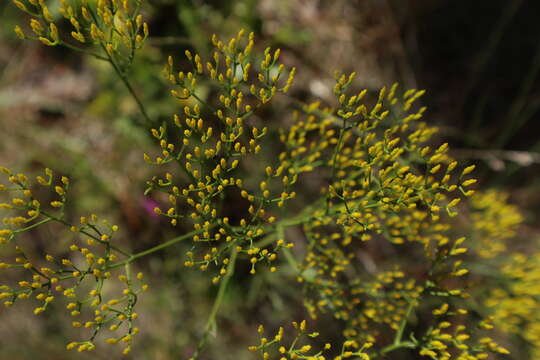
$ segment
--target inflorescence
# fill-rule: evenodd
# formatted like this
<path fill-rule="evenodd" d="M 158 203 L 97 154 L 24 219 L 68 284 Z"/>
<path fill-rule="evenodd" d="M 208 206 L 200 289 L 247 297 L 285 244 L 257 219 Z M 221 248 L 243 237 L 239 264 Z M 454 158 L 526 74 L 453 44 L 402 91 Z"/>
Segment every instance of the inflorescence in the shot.
<path fill-rule="evenodd" d="M 124 353 L 129 353 L 133 336 L 137 334 L 135 305 L 140 292 L 148 288 L 141 273 L 130 275 L 131 262 L 183 240 L 191 241 L 190 250 L 183 256 L 183 266 L 209 272 L 211 281 L 220 288 L 195 359 L 213 325 L 227 284 L 241 265 L 253 276 L 265 269 L 298 282 L 305 308 L 312 320 L 329 313 L 342 328 L 342 345 L 323 344 L 321 348 L 304 341 L 318 339 L 319 333 L 306 331 L 306 320 L 293 324 L 297 335 L 286 345 L 283 327 L 271 338 L 264 337 L 264 326 L 259 326 L 260 344 L 249 347 L 265 359 L 373 359 L 404 348 L 431 359 L 487 360 L 489 353 L 509 354 L 494 338 L 493 327 L 514 335 L 524 328 L 526 340 L 540 350 L 539 319 L 530 317 L 537 307 L 539 261 L 529 262 L 518 252 L 497 271 L 501 278 L 513 280 L 504 289 L 494 289 L 485 304 L 489 311 L 482 311 L 472 305 L 468 279 L 478 280 L 476 262 L 500 259 L 522 218 L 516 208 L 507 204 L 505 197 L 493 191 L 475 193 L 474 165 L 464 167 L 451 157 L 448 144 L 436 145 L 437 128 L 422 121 L 426 108 L 415 106 L 425 90 L 400 90 L 397 83 L 374 94 L 354 86 L 356 74 L 335 73 L 335 107 L 317 102 L 297 105 L 287 126 L 266 123 L 257 116 L 279 96 L 288 95 L 297 70 L 280 63 L 280 49 L 256 51 L 253 33 L 240 32 L 226 43 L 213 36 L 211 60 L 185 50 L 190 71 L 176 69 L 173 57 L 169 57 L 164 72 L 172 87 L 170 93 L 183 110 L 162 124 L 152 123 L 130 83 L 126 73 L 150 32 L 140 13 L 141 0 L 61 1 L 60 13 L 72 24 L 71 40 L 60 33 L 44 0 L 11 0 L 30 17 L 31 34 L 17 26 L 15 32 L 23 39 L 36 39 L 49 46 L 66 46 L 109 62 L 138 103 L 159 149 L 142 156 L 147 164 L 166 169 L 148 181 L 145 194 L 164 193 L 168 202 L 153 209 L 175 227 L 192 231 L 135 255 L 114 245 L 118 227 L 91 215 L 75 223 L 65 212 L 69 183 L 68 177 L 55 177 L 50 169 L 32 183 L 26 176 L 1 167 L 8 183 L 0 188 L 10 199 L 0 207 L 10 212 L 0 232 L 0 245 L 10 249 L 0 269 L 22 272 L 17 282 L 0 286 L 0 297 L 9 308 L 18 300 L 33 298 L 38 304 L 33 312 L 40 315 L 57 297 L 65 297 L 75 326 L 90 329 L 90 340 L 67 344 L 68 349 L 93 350 L 96 335 L 107 327 L 114 334 L 107 343 L 125 343 Z M 73 232 L 72 241 L 61 254 L 35 256 L 26 250 L 23 234 L 48 223 L 64 226 Z M 56 199 L 44 203 L 34 196 L 36 185 L 49 188 Z M 287 227 L 301 228 L 302 239 L 287 239 Z M 115 277 L 125 288 L 117 295 L 112 286 Z M 198 89 L 201 82 L 210 88 L 210 96 L 203 96 Z M 292 248 L 301 241 L 301 249 L 294 253 Z"/>

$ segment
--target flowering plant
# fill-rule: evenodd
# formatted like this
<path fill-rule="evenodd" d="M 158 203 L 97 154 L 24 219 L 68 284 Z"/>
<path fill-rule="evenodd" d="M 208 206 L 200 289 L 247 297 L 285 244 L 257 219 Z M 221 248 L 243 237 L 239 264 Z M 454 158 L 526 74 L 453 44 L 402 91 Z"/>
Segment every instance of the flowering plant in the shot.
<path fill-rule="evenodd" d="M 208 273 L 209 286 L 217 286 L 214 303 L 191 359 L 200 357 L 215 329 L 225 294 L 237 274 L 245 269 L 250 276 L 279 276 L 280 281 L 297 282 L 297 296 L 316 325 L 330 319 L 342 338 L 338 343 L 318 342 L 325 331 L 308 332 L 305 320 L 293 323 L 296 334 L 289 343 L 282 326 L 268 339 L 261 324 L 259 344 L 248 347 L 265 359 L 353 359 L 398 358 L 467 359 L 501 358 L 508 354 L 513 333 L 525 337 L 535 355 L 540 351 L 539 318 L 527 316 L 538 307 L 536 279 L 540 270 L 539 261 L 527 262 L 522 254 L 505 257 L 506 241 L 513 237 L 522 215 L 497 192 L 475 192 L 474 165 L 461 166 L 450 156 L 448 144 L 437 144 L 437 129 L 422 120 L 426 109 L 415 105 L 424 90 L 400 90 L 397 83 L 373 95 L 355 88 L 355 74 L 335 73 L 334 105 L 295 101 L 288 124 L 270 124 L 263 117 L 278 96 L 288 96 L 297 70 L 280 63 L 281 50 L 256 51 L 254 34 L 241 31 L 226 43 L 213 35 L 210 60 L 188 51 L 184 53 L 192 68 L 179 71 L 170 56 L 163 71 L 182 110 L 163 123 L 152 119 L 130 81 L 129 70 L 149 34 L 138 0 L 61 1 L 60 12 L 74 30 L 63 34 L 43 0 L 11 0 L 30 17 L 30 31 L 18 26 L 14 30 L 21 39 L 37 40 L 48 46 L 64 46 L 109 63 L 137 103 L 156 145 L 141 156 L 156 171 L 146 186 L 145 195 L 160 193 L 167 200 L 152 210 L 178 231 L 178 235 L 139 252 L 130 252 L 116 243 L 119 227 L 90 214 L 77 220 L 64 209 L 69 200 L 69 179 L 48 169 L 34 180 L 10 169 L 0 168 L 6 180 L 0 187 L 7 200 L 0 206 L 6 213 L 0 235 L 3 258 L 0 270 L 19 273 L 17 281 L 0 286 L 0 296 L 7 308 L 24 299 L 36 302 L 34 313 L 38 316 L 63 298 L 76 327 L 88 328 L 88 338 L 70 341 L 66 348 L 91 352 L 102 335 L 107 343 L 124 343 L 123 354 L 130 353 L 134 336 L 139 332 L 135 308 L 142 293 L 148 289 L 142 273 L 132 274 L 132 263 L 184 241 L 192 244 L 178 265 Z M 34 258 L 27 251 L 25 232 L 56 224 L 72 231 L 72 241 L 61 251 Z M 478 293 L 472 284 L 484 281 L 491 295 Z M 210 96 L 200 94 L 200 83 L 211 89 Z M 506 289 L 499 288 L 500 279 L 512 280 Z M 290 228 L 301 232 L 300 236 L 290 237 Z M 50 189 L 45 197 L 39 187 Z"/>

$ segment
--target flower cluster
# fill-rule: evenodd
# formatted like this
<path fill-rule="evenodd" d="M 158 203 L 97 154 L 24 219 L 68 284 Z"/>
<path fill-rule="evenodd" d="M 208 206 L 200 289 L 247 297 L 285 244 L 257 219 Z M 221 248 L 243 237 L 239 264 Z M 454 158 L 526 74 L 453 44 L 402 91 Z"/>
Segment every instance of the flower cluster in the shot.
<path fill-rule="evenodd" d="M 214 46 L 213 61 L 204 65 L 201 57 L 186 51 L 186 56 L 193 66 L 193 71 L 186 72 L 175 72 L 173 60 L 170 56 L 166 69 L 167 77 L 176 88 L 171 91 L 172 95 L 184 103 L 183 114 L 175 115 L 173 129 L 169 130 L 164 126 L 151 131 L 161 146 L 161 154 L 153 158 L 145 154 L 145 160 L 151 164 L 162 165 L 173 162 L 184 172 L 176 177 L 169 173 L 162 178 L 153 178 L 149 183 L 148 191 L 154 190 L 166 193 L 170 204 L 168 208 L 156 208 L 155 212 L 168 218 L 173 226 L 186 217 L 191 222 L 196 233 L 193 237 L 194 249 L 187 253 L 186 267 L 196 266 L 204 271 L 213 263 L 221 268 L 212 281 L 217 284 L 225 273 L 232 249 L 242 255 L 247 255 L 251 264 L 250 273 L 255 274 L 258 263 L 273 264 L 280 249 L 291 245 L 277 240 L 271 248 L 263 238 L 267 235 L 269 226 L 277 221 L 276 210 L 284 206 L 285 202 L 294 198 L 296 193 L 290 189 L 296 183 L 296 176 L 291 175 L 289 164 L 283 162 L 261 168 L 247 169 L 253 165 L 253 158 L 258 156 L 264 150 L 261 144 L 268 132 L 268 128 L 254 125 L 250 119 L 257 110 L 272 100 L 277 92 L 285 93 L 291 85 L 295 70 L 290 71 L 287 79 L 282 81 L 284 66 L 278 63 L 280 52 L 266 49 L 258 70 L 252 64 L 253 33 L 249 34 L 247 41 L 243 46 L 244 32 L 240 31 L 237 36 L 225 44 L 214 36 L 212 41 Z M 214 86 L 219 103 L 214 106 L 206 103 L 197 93 L 197 85 L 200 78 L 210 80 Z M 231 209 L 226 203 L 234 203 L 237 208 Z M 270 270 L 275 271 L 275 267 L 271 265 Z"/>
<path fill-rule="evenodd" d="M 465 238 L 453 238 L 450 223 L 463 196 L 473 195 L 474 191 L 468 188 L 477 181 L 469 177 L 475 166 L 466 167 L 456 174 L 458 163 L 449 157 L 447 143 L 433 149 L 428 144 L 436 129 L 420 121 L 425 108 L 411 112 L 413 102 L 422 95 L 423 91 L 407 91 L 399 98 L 397 85 L 381 90 L 374 105 L 369 109 L 365 104 L 366 89 L 347 97 L 346 92 L 356 74 L 337 75 L 334 91 L 338 101 L 338 109 L 321 108 L 319 102 L 304 107 L 305 119 L 297 114 L 295 123 L 286 137 L 284 132 L 282 138 L 289 148 L 288 157 L 296 159 L 304 172 L 317 171 L 328 176 L 328 185 L 322 185 L 321 193 L 326 195 L 302 225 L 307 243 L 307 251 L 298 276 L 309 296 L 304 300 L 312 317 L 317 317 L 317 312 L 329 311 L 347 324 L 344 335 L 352 339 L 365 339 L 372 341 L 385 332 L 385 326 L 398 331 L 410 304 L 433 293 L 443 296 L 465 297 L 459 288 L 449 287 L 448 278 L 461 277 L 469 272 L 458 257 L 468 250 L 463 245 Z M 391 270 L 377 269 L 367 242 L 385 241 L 408 252 L 412 260 L 408 273 L 399 268 Z M 419 282 L 413 272 L 425 272 L 427 279 Z"/>
<path fill-rule="evenodd" d="M 11 307 L 15 302 L 26 299 L 32 299 L 38 303 L 33 312 L 37 315 L 47 310 L 51 303 L 59 298 L 65 298 L 67 309 L 74 319 L 72 325 L 77 328 L 82 327 L 89 329 L 91 334 L 88 340 L 68 343 L 67 348 L 82 351 L 90 351 L 95 348 L 94 340 L 102 328 L 108 327 L 110 331 L 122 333 L 107 339 L 109 343 L 121 342 L 125 344 L 124 353 L 128 353 L 131 349 L 132 337 L 140 331 L 134 325 L 134 321 L 138 316 L 134 309 L 139 293 L 147 289 L 148 285 L 142 283 L 143 274 L 130 275 L 128 262 L 117 259 L 129 255 L 114 245 L 112 241 L 119 228 L 115 225 L 110 225 L 107 221 L 99 222 L 96 215 L 80 218 L 79 224 L 72 224 L 64 214 L 70 180 L 64 176 L 57 179 L 49 168 L 45 170 L 45 176 L 37 176 L 35 183 L 23 174 L 15 174 L 5 168 L 0 168 L 0 172 L 6 176 L 9 185 L 0 184 L 0 191 L 9 195 L 9 202 L 0 204 L 0 208 L 12 214 L 3 218 L 4 228 L 0 229 L 0 243 L 8 257 L 0 262 L 0 270 L 20 273 L 17 282 L 0 285 L 0 297 L 6 307 Z M 32 246 L 27 244 L 24 234 L 48 223 L 56 223 L 68 229 L 74 234 L 72 241 L 66 245 L 66 251 L 58 256 L 32 251 Z M 35 196 L 37 185 L 51 189 L 55 199 L 45 204 Z M 116 276 L 125 289 L 115 294 L 112 287 L 118 287 L 112 277 Z M 114 269 L 120 268 L 125 264 L 125 273 L 116 275 Z"/>
<path fill-rule="evenodd" d="M 18 24 L 15 28 L 16 34 L 22 39 L 29 39 L 38 40 L 48 46 L 54 46 L 61 45 L 78 51 L 89 52 L 96 57 L 109 61 L 124 72 L 133 61 L 136 51 L 142 47 L 149 34 L 148 25 L 144 22 L 140 12 L 141 0 L 125 1 L 116 0 L 80 1 L 61 0 L 59 11 L 62 16 L 71 23 L 72 30 L 68 36 L 62 36 L 52 15 L 44 0 L 11 0 L 16 6 L 31 17 L 29 25 L 31 32 L 25 32 Z M 91 45 L 96 50 L 89 50 L 81 45 Z M 72 40 L 77 41 L 74 45 Z"/>
<path fill-rule="evenodd" d="M 493 258 L 507 250 L 506 241 L 514 237 L 516 233 L 517 226 L 523 222 L 523 217 L 515 206 L 508 203 L 508 194 L 503 193 L 493 190 L 476 193 L 471 199 L 470 203 L 471 211 L 471 218 L 475 241 L 474 247 L 479 256 L 486 258 Z"/>
<path fill-rule="evenodd" d="M 509 354 L 509 351 L 495 342 L 491 337 L 485 336 L 480 338 L 472 336 L 462 324 L 457 325 L 449 321 L 441 321 L 437 325 L 428 332 L 422 340 L 423 344 L 418 354 L 432 358 L 430 359 L 445 360 L 453 359 L 460 360 L 480 360 L 489 358 L 489 352 L 503 354 Z M 434 310 L 434 314 L 441 316 L 449 313 L 447 304 L 443 304 L 442 308 Z M 492 327 L 490 324 L 483 322 L 482 327 L 488 329 Z M 458 309 L 457 314 L 465 314 L 464 309 Z"/>
<path fill-rule="evenodd" d="M 284 336 L 284 330 L 281 326 L 274 337 L 270 339 L 264 337 L 264 326 L 260 324 L 258 331 L 260 338 L 260 344 L 248 347 L 250 351 L 257 352 L 261 354 L 261 359 L 265 360 L 274 359 L 285 360 L 292 359 L 323 360 L 328 359 L 341 360 L 346 359 L 369 360 L 371 359 L 366 350 L 372 347 L 372 343 L 366 342 L 361 345 L 355 341 L 349 340 L 344 342 L 338 349 L 333 349 L 332 343 L 327 343 L 319 350 L 309 343 L 302 345 L 305 339 L 314 339 L 319 336 L 319 332 L 308 332 L 306 328 L 306 320 L 299 322 L 293 322 L 292 324 L 296 334 L 288 346 Z M 332 352 L 338 352 L 338 355 L 331 357 L 323 354 Z"/>
<path fill-rule="evenodd" d="M 527 342 L 530 346 L 530 357 L 534 359 L 540 357 L 540 318 L 538 310 L 540 306 L 540 253 L 537 251 L 530 255 L 518 253 L 511 254 L 503 266 L 500 280 L 501 286 L 491 290 L 483 303 L 492 311 L 493 321 L 497 328 L 506 333 L 514 334 Z"/>

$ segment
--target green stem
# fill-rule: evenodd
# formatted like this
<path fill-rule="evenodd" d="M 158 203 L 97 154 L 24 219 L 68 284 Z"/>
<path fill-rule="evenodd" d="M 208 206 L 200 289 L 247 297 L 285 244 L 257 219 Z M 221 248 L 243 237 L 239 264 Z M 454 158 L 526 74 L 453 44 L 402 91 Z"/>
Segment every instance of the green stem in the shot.
<path fill-rule="evenodd" d="M 339 158 L 341 151 L 346 130 L 346 118 L 342 118 L 342 124 L 340 129 L 339 138 L 333 154 L 332 161 L 332 169 L 330 182 L 330 186 L 333 186 L 334 182 L 335 174 L 337 167 L 337 162 Z M 330 206 L 330 201 L 331 203 L 330 197 L 331 195 L 329 190 L 328 192 L 326 202 L 326 215 L 328 215 Z"/>
<path fill-rule="evenodd" d="M 107 55 L 107 59 L 111 64 L 114 70 L 125 86 L 137 104 L 141 113 L 146 121 L 147 125 L 151 125 L 152 122 L 146 111 L 146 109 L 144 105 L 134 90 L 126 75 L 125 74 L 114 61 L 112 57 L 106 50 L 102 44 L 103 49 Z"/>
<path fill-rule="evenodd" d="M 416 344 L 411 341 L 402 341 L 403 334 L 409 318 L 411 314 L 415 304 L 415 300 L 410 300 L 409 304 L 404 317 L 401 322 L 397 332 L 396 332 L 393 343 L 383 348 L 378 354 L 382 355 L 400 348 L 415 348 Z"/>
<path fill-rule="evenodd" d="M 287 261 L 291 267 L 294 271 L 296 273 L 299 275 L 301 275 L 300 267 L 299 267 L 298 263 L 290 250 L 291 249 L 285 248 L 284 247 L 283 252 Z"/>
<path fill-rule="evenodd" d="M 411 313 L 414 307 L 414 301 L 410 300 L 406 313 L 404 317 L 401 322 L 400 326 L 397 332 L 396 333 L 394 340 L 394 344 L 396 344 L 400 343 L 407 323 Z"/>
<path fill-rule="evenodd" d="M 99 54 L 83 49 L 60 40 L 59 45 L 60 45 L 75 51 L 88 55 L 92 56 L 100 60 L 106 61 L 110 60 L 106 57 L 102 56 Z"/>
<path fill-rule="evenodd" d="M 57 217 L 42 211 L 43 215 L 48 217 L 49 221 L 55 221 L 69 227 L 73 226 L 72 224 L 65 220 L 59 217 Z M 101 243 L 103 243 L 103 241 L 98 237 L 97 237 L 90 233 L 84 230 L 79 230 L 80 233 L 90 237 L 95 240 Z M 112 249 L 125 256 L 129 256 L 130 255 L 121 249 L 113 245 L 109 245 L 111 249 Z M 41 225 L 41 221 L 40 223 L 34 224 L 37 225 Z M 47 221 L 43 221 L 43 223 L 49 222 Z M 96 228 L 93 229 L 97 232 Z"/>
<path fill-rule="evenodd" d="M 168 241 L 143 251 L 136 254 L 131 255 L 126 259 L 111 265 L 107 268 L 110 269 L 115 268 L 126 264 L 131 263 L 140 258 L 153 253 L 164 249 L 177 243 L 192 237 L 204 231 L 207 231 L 207 229 L 200 229 L 202 230 L 193 231 L 189 233 L 176 237 Z M 291 219 L 277 225 L 276 224 L 276 229 L 279 227 L 284 228 L 289 226 L 293 226 L 301 224 L 306 220 L 310 213 L 310 211 L 303 211 L 296 217 Z M 320 200 L 313 204 L 313 206 L 319 204 Z M 256 246 L 259 247 L 262 245 L 257 242 Z M 305 208 L 311 210 L 312 206 Z"/>
<path fill-rule="evenodd" d="M 147 113 L 144 105 L 134 90 L 132 86 L 126 76 L 124 75 L 114 66 L 116 72 L 119 76 L 126 87 L 134 99 L 138 106 L 142 115 L 143 115 L 147 124 L 148 125 L 152 124 L 152 122 L 148 114 Z"/>
<path fill-rule="evenodd" d="M 197 95 L 196 94 L 195 92 L 192 92 L 191 95 L 192 96 L 202 105 L 207 107 L 208 108 L 213 112 L 215 113 L 217 111 L 216 108 L 215 108 L 209 104 Z"/>
<path fill-rule="evenodd" d="M 34 228 L 49 222 L 53 220 L 54 219 L 48 218 L 47 218 L 38 222 L 23 228 L 13 231 L 13 233 L 20 233 L 25 231 L 30 230 Z"/>
<path fill-rule="evenodd" d="M 401 348 L 407 348 L 412 349 L 416 348 L 416 344 L 410 341 L 404 341 L 406 342 L 401 342 L 397 344 L 392 344 L 388 346 L 387 346 L 381 350 L 380 354 L 383 355 L 389 352 L 394 351 Z"/>
<path fill-rule="evenodd" d="M 197 231 L 193 231 L 180 236 L 174 238 L 168 241 L 138 253 L 131 255 L 128 259 L 118 262 L 107 267 L 107 269 L 111 269 L 131 263 L 140 258 L 161 250 L 192 237 L 204 231 L 207 231 L 207 229 L 202 229 Z"/>
<path fill-rule="evenodd" d="M 206 323 L 204 332 L 202 337 L 195 352 L 189 360 L 193 360 L 197 359 L 200 353 L 204 347 L 207 341 L 208 336 L 212 330 L 216 325 L 216 317 L 221 306 L 223 301 L 224 295 L 228 286 L 229 282 L 233 275 L 238 252 L 234 246 L 231 255 L 227 268 L 227 272 L 220 284 L 217 295 Z"/>

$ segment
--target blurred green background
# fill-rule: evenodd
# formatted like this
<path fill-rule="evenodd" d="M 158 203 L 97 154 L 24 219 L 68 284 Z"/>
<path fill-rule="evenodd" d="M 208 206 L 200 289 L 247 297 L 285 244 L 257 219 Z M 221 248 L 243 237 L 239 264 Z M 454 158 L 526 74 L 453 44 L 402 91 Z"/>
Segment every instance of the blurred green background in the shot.
<path fill-rule="evenodd" d="M 267 46 L 280 47 L 285 64 L 299 68 L 292 94 L 298 99 L 332 101 L 333 70 L 358 72 L 358 86 L 375 91 L 396 81 L 408 88 L 428 89 L 421 102 L 428 107 L 427 119 L 441 128 L 441 139 L 450 143 L 454 157 L 479 163 L 482 186 L 509 191 L 512 201 L 522 207 L 529 221 L 524 231 L 536 231 L 534 219 L 540 208 L 540 140 L 537 123 L 540 119 L 540 3 L 536 1 L 350 0 L 239 0 L 229 1 L 151 0 L 144 5 L 143 15 L 149 24 L 151 37 L 129 76 L 153 119 L 166 120 L 181 107 L 168 95 L 168 86 L 160 73 L 168 55 L 181 59 L 185 49 L 195 50 L 205 58 L 209 51 L 209 37 L 214 33 L 226 39 L 242 28 L 254 32 L 261 51 Z M 143 194 L 145 182 L 156 171 L 142 162 L 142 153 L 155 146 L 142 125 L 136 105 L 108 65 L 61 48 L 47 48 L 36 42 L 18 40 L 12 31 L 15 25 L 28 20 L 7 0 L 0 1 L 0 164 L 33 175 L 48 166 L 73 179 L 71 212 L 82 214 L 93 212 L 120 224 L 127 245 L 138 251 L 174 234 L 170 228 L 148 212 Z M 139 306 L 142 331 L 131 359 L 182 359 L 190 354 L 201 333 L 215 292 L 203 273 L 182 268 L 182 246 L 137 264 L 145 271 L 154 290 L 146 295 Z M 235 282 L 219 321 L 224 330 L 212 341 L 204 359 L 249 359 L 245 344 L 253 343 L 258 319 L 292 320 L 304 317 L 302 303 L 285 307 L 281 299 L 294 297 L 295 287 L 261 291 L 280 278 L 263 275 L 254 279 L 248 276 Z M 0 359 L 101 359 L 120 358 L 118 349 L 103 347 L 88 355 L 64 351 L 65 340 L 76 335 L 63 311 L 47 312 L 44 316 L 34 317 L 29 306 L 20 304 L 9 311 L 0 308 Z M 267 121 L 283 121 L 284 112 L 269 112 Z M 53 242 L 58 234 L 39 241 Z M 52 10 L 56 1 L 49 2 Z"/>

